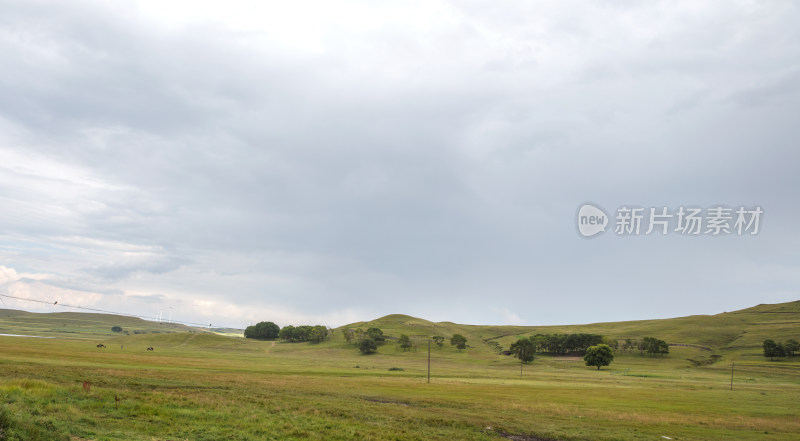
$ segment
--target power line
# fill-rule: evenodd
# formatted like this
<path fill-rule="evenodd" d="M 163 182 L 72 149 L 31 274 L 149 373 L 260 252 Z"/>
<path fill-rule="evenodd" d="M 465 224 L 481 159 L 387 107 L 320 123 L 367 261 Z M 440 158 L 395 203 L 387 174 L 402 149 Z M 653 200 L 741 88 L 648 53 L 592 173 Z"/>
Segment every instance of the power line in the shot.
<path fill-rule="evenodd" d="M 152 317 L 141 315 L 118 312 L 80 306 L 64 304 L 57 301 L 52 302 L 38 299 L 24 298 L 0 293 L 0 298 L 3 297 L 19 300 L 26 301 L 55 306 L 59 306 L 101 313 L 110 314 L 129 317 L 138 318 L 151 321 L 161 321 L 156 317 Z M 206 327 L 211 328 L 212 324 L 205 324 L 176 320 L 171 320 L 171 323 L 177 323 L 192 326 Z"/>

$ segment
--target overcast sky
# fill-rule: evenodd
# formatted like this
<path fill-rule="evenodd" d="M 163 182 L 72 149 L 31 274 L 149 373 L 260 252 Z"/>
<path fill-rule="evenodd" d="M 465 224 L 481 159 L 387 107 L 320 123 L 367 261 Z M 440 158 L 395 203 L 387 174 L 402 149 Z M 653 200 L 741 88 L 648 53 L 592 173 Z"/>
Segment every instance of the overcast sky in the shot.
<path fill-rule="evenodd" d="M 706 314 L 800 299 L 800 147 L 800 3 L 784 1 L 523 1 L 515 2 L 147 1 L 129 2 L 1 0 L 0 5 L 0 294 L 147 316 L 236 327 L 259 321 L 336 326 L 393 313 L 472 324 L 569 324 Z M 615 234 L 614 217 L 621 206 L 713 208 L 762 208 L 758 234 L 677 234 Z M 590 201 L 612 217 L 606 232 L 588 239 L 577 233 L 577 208 Z M 65 307 L 4 298 L 0 307 L 65 312 Z"/>

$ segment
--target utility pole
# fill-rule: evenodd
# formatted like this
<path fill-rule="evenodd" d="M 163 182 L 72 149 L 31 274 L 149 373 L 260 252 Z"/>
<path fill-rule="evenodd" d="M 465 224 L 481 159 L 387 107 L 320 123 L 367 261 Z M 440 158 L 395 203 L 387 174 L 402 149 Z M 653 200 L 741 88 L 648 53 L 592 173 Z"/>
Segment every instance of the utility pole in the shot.
<path fill-rule="evenodd" d="M 430 356 L 431 342 L 429 338 L 428 343 L 428 364 L 427 369 L 427 383 L 430 383 Z"/>

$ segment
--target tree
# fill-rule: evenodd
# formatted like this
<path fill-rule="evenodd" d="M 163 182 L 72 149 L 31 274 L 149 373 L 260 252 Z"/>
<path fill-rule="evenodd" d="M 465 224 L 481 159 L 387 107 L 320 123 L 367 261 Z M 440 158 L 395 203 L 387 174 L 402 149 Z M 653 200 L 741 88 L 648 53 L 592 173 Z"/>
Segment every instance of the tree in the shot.
<path fill-rule="evenodd" d="M 286 341 L 292 341 L 293 339 L 295 327 L 291 325 L 287 325 L 279 331 L 279 338 L 280 338 Z"/>
<path fill-rule="evenodd" d="M 369 328 L 366 332 L 369 337 L 373 339 L 376 343 L 380 343 L 385 341 L 385 338 L 382 330 L 378 328 L 374 327 L 373 328 Z"/>
<path fill-rule="evenodd" d="M 786 341 L 784 345 L 786 353 L 788 356 L 792 357 L 794 356 L 796 352 L 800 352 L 800 344 L 797 340 L 793 339 L 790 339 Z"/>
<path fill-rule="evenodd" d="M 112 332 L 116 332 L 118 333 L 123 331 L 122 327 L 118 326 L 114 326 L 111 328 Z"/>
<path fill-rule="evenodd" d="M 312 328 L 309 333 L 308 338 L 310 342 L 315 343 L 319 343 L 323 341 L 327 336 L 327 328 L 321 325 L 317 325 Z"/>
<path fill-rule="evenodd" d="M 355 338 L 355 332 L 351 329 L 347 328 L 342 330 L 346 343 L 352 343 Z"/>
<path fill-rule="evenodd" d="M 246 327 L 244 334 L 246 338 L 266 340 L 278 338 L 280 330 L 279 326 L 272 322 L 260 322 L 255 325 Z"/>
<path fill-rule="evenodd" d="M 601 366 L 608 366 L 613 361 L 614 357 L 611 347 L 605 344 L 600 344 L 598 345 L 587 348 L 584 358 L 586 366 L 596 366 L 599 371 Z"/>
<path fill-rule="evenodd" d="M 258 337 L 256 338 L 265 339 L 274 339 L 278 337 L 280 329 L 278 325 L 270 321 L 265 322 L 260 322 L 255 326 Z"/>
<path fill-rule="evenodd" d="M 398 341 L 399 346 L 405 351 L 411 348 L 412 346 L 411 340 L 410 340 L 409 336 L 403 334 L 402 333 Z"/>
<path fill-rule="evenodd" d="M 763 353 L 765 357 L 769 357 L 771 361 L 776 355 L 776 351 L 777 345 L 775 341 L 771 339 L 768 339 L 763 342 Z"/>
<path fill-rule="evenodd" d="M 785 347 L 783 343 L 777 343 L 774 352 L 774 356 L 778 358 L 782 358 L 782 357 L 786 356 L 786 352 Z"/>
<path fill-rule="evenodd" d="M 466 348 L 466 344 L 467 340 L 463 335 L 457 334 L 453 334 L 450 340 L 451 345 L 456 346 L 460 352 L 461 350 Z"/>
<path fill-rule="evenodd" d="M 444 340 L 445 338 L 442 336 L 433 336 L 432 339 L 435 344 L 440 348 L 443 346 Z"/>
<path fill-rule="evenodd" d="M 641 349 L 647 352 L 651 355 L 660 354 L 665 354 L 669 353 L 669 345 L 663 340 L 651 337 L 645 337 L 643 340 Z"/>
<path fill-rule="evenodd" d="M 377 345 L 375 341 L 371 338 L 368 337 L 361 340 L 358 345 L 360 351 L 364 354 L 369 354 L 373 352 L 377 351 Z"/>
<path fill-rule="evenodd" d="M 528 363 L 534 360 L 535 348 L 533 342 L 529 339 L 518 339 L 518 341 L 510 346 L 510 350 L 512 354 L 516 356 L 516 358 L 520 359 L 522 363 Z"/>
<path fill-rule="evenodd" d="M 627 352 L 630 348 L 631 349 L 635 347 L 635 345 L 631 338 L 627 338 L 626 337 L 625 342 L 623 345 L 623 350 Z"/>

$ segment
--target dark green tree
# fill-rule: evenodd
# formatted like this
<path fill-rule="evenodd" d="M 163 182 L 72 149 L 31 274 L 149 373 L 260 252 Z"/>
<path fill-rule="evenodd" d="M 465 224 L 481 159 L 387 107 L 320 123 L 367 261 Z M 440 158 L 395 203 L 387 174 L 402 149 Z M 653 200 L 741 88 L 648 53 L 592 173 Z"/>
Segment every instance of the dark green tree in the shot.
<path fill-rule="evenodd" d="M 442 336 L 433 336 L 432 339 L 435 344 L 440 348 L 442 349 L 445 338 Z"/>
<path fill-rule="evenodd" d="M 531 340 L 526 338 L 527 339 L 519 339 L 514 343 L 510 347 L 510 351 L 516 358 L 520 359 L 522 363 L 529 363 L 534 360 L 535 348 L 534 344 Z"/>
<path fill-rule="evenodd" d="M 793 339 L 790 339 L 785 342 L 784 347 L 785 347 L 786 355 L 792 357 L 794 356 L 796 352 L 800 352 L 800 344 L 797 340 Z"/>
<path fill-rule="evenodd" d="M 308 335 L 308 341 L 315 343 L 319 343 L 325 340 L 327 336 L 327 327 L 320 325 L 318 325 L 313 327 L 310 331 Z"/>
<path fill-rule="evenodd" d="M 774 356 L 778 358 L 782 358 L 782 357 L 786 356 L 786 351 L 785 347 L 783 343 L 777 343 L 774 352 Z"/>
<path fill-rule="evenodd" d="M 118 332 L 116 333 L 122 332 L 123 328 L 119 326 L 114 326 L 111 328 L 112 332 Z"/>
<path fill-rule="evenodd" d="M 274 339 L 278 337 L 280 329 L 279 326 L 272 322 L 260 322 L 255 325 L 249 326 L 245 329 L 244 336 L 247 338 L 259 339 L 264 340 Z"/>
<path fill-rule="evenodd" d="M 374 327 L 367 329 L 366 333 L 369 337 L 373 339 L 376 343 L 381 343 L 385 341 L 385 338 L 382 330 L 378 328 Z"/>
<path fill-rule="evenodd" d="M 369 354 L 373 352 L 377 351 L 377 345 L 375 341 L 371 338 L 367 337 L 360 340 L 358 346 L 359 350 L 364 354 Z"/>
<path fill-rule="evenodd" d="M 608 366 L 613 361 L 614 357 L 611 347 L 605 344 L 600 344 L 598 345 L 587 348 L 584 358 L 586 366 L 596 366 L 599 371 L 601 366 Z"/>
<path fill-rule="evenodd" d="M 466 348 L 466 344 L 467 340 L 463 335 L 459 334 L 453 334 L 450 340 L 451 345 L 456 346 L 460 352 L 461 350 Z"/>
<path fill-rule="evenodd" d="M 661 354 L 661 355 L 669 353 L 669 345 L 663 340 L 658 339 L 653 337 L 645 337 L 642 342 L 642 350 L 646 352 L 651 355 Z"/>
<path fill-rule="evenodd" d="M 765 357 L 769 357 L 771 361 L 776 355 L 776 351 L 777 345 L 775 341 L 771 339 L 768 339 L 763 342 L 763 353 Z"/>
<path fill-rule="evenodd" d="M 291 325 L 287 325 L 279 331 L 279 338 L 280 338 L 286 341 L 293 341 L 293 339 L 295 327 Z"/>
<path fill-rule="evenodd" d="M 399 346 L 404 350 L 402 351 L 406 351 L 412 347 L 412 343 L 410 337 L 402 333 L 398 341 Z"/>

